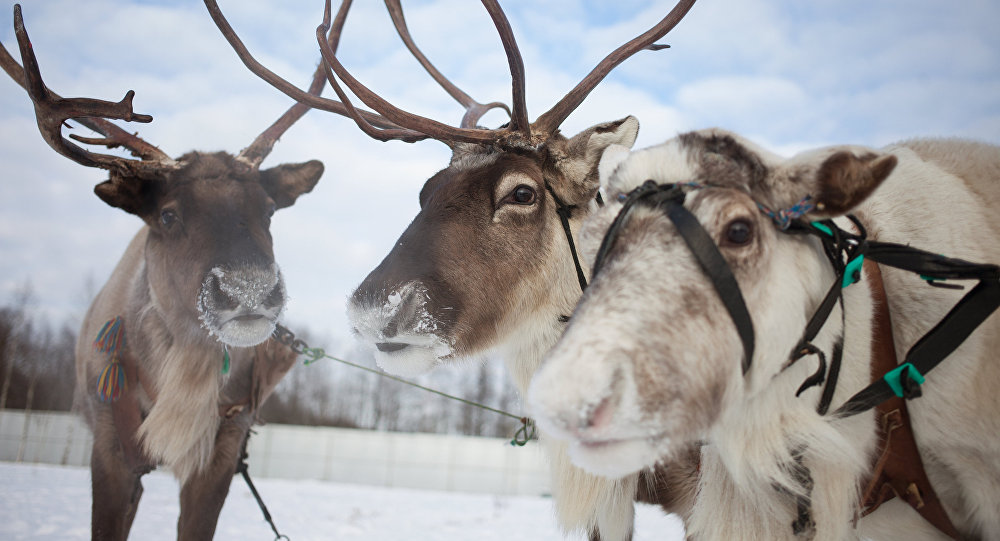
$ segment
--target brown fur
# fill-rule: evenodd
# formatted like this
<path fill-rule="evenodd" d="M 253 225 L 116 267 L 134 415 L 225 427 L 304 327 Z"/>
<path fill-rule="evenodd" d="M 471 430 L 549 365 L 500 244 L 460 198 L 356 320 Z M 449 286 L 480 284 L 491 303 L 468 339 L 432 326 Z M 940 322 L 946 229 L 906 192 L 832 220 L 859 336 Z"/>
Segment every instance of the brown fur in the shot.
<path fill-rule="evenodd" d="M 94 432 L 91 466 L 93 486 L 92 531 L 93 539 L 125 540 L 142 493 L 141 476 L 160 464 L 169 466 L 181 482 L 181 514 L 178 523 L 178 539 L 211 539 L 239 457 L 239 451 L 260 405 L 294 361 L 296 354 L 286 347 L 267 342 L 249 347 L 229 346 L 231 367 L 229 375 L 222 375 L 223 340 L 246 340 L 243 323 L 223 317 L 217 325 L 209 324 L 205 298 L 218 305 L 216 312 L 250 317 L 254 337 L 270 331 L 254 322 L 276 317 L 284 303 L 283 286 L 275 271 L 270 232 L 270 207 L 286 207 L 314 186 L 323 170 L 319 162 L 283 165 L 266 171 L 250 170 L 226 153 L 189 153 L 180 159 L 182 168 L 154 179 L 113 176 L 94 190 L 106 202 L 138 215 L 147 225 L 140 230 L 86 314 L 77 346 L 77 381 L 76 406 Z M 97 378 L 109 360 L 91 345 L 104 322 L 119 316 L 124 319 L 126 348 L 120 357 L 128 379 L 127 391 L 113 405 L 99 401 L 95 391 Z M 258 278 L 276 282 L 253 282 Z"/>

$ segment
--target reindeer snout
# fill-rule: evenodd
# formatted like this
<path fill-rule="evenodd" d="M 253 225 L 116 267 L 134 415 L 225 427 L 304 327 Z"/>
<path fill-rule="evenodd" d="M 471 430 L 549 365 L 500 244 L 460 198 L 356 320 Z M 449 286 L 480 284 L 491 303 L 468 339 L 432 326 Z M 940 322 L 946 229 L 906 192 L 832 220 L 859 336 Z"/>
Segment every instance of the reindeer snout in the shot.
<path fill-rule="evenodd" d="M 244 313 L 253 313 L 261 311 L 271 311 L 283 307 L 285 300 L 284 286 L 277 269 L 273 266 L 263 268 L 255 267 L 233 270 L 213 269 L 207 277 L 204 285 L 203 294 L 209 297 L 209 304 L 217 310 L 236 311 Z"/>
<path fill-rule="evenodd" d="M 585 441 L 611 437 L 616 430 L 615 421 L 621 411 L 621 383 L 623 379 L 620 369 L 605 370 L 603 366 L 588 366 L 585 359 L 575 358 L 571 370 L 562 370 L 558 359 L 550 359 L 536 375 L 529 389 L 529 407 L 543 429 L 562 439 Z"/>

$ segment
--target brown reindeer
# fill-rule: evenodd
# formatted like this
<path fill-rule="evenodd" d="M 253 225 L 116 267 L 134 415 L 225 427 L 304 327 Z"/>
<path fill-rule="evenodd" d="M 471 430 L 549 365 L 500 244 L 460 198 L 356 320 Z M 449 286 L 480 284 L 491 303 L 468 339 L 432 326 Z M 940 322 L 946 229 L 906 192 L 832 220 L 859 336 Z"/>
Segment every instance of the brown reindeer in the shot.
<path fill-rule="evenodd" d="M 426 182 L 419 196 L 421 210 L 387 256 L 353 293 L 348 310 L 359 339 L 374 345 L 377 363 L 389 372 L 414 375 L 455 358 L 498 349 L 517 385 L 524 392 L 544 353 L 556 342 L 565 325 L 560 316 L 571 313 L 587 276 L 573 264 L 572 238 L 581 222 L 597 205 L 598 181 L 597 164 L 604 149 L 613 144 L 631 146 L 637 134 L 638 122 L 632 117 L 596 125 L 570 138 L 560 134 L 558 127 L 612 69 L 637 51 L 650 47 L 680 21 L 694 1 L 682 1 L 650 30 L 615 50 L 551 109 L 530 123 L 525 104 L 523 64 L 509 24 L 497 1 L 482 1 L 500 34 L 511 70 L 513 106 L 478 103 L 446 79 L 417 48 L 408 31 L 398 0 L 385 1 L 400 38 L 423 66 L 467 111 L 458 128 L 396 109 L 351 76 L 322 38 L 331 18 L 330 1 L 317 34 L 332 86 L 358 126 L 375 139 L 413 141 L 430 138 L 446 143 L 454 152 L 449 165 Z M 585 529 L 593 538 L 624 539 L 631 537 L 634 497 L 662 504 L 670 511 L 681 511 L 689 505 L 690 492 L 677 487 L 691 478 L 696 461 L 663 469 L 615 482 L 588 474 L 570 464 L 561 443 L 548 446 L 553 472 L 553 485 L 560 522 L 566 530 Z M 264 69 L 251 58 L 212 0 L 205 0 L 218 25 L 251 70 L 291 96 L 310 104 L 318 101 Z M 485 112 L 496 107 L 507 110 L 511 122 L 499 129 L 483 129 L 476 125 Z M 340 79 L 378 115 L 356 110 L 336 80 Z M 385 125 L 373 126 L 370 121 L 373 116 Z M 344 1 L 340 13 L 351 3 Z"/>
<path fill-rule="evenodd" d="M 108 204 L 140 217 L 144 223 L 85 315 L 76 349 L 77 369 L 76 406 L 93 431 L 92 472 L 92 538 L 124 541 L 128 535 L 142 492 L 141 476 L 161 464 L 171 469 L 181 484 L 178 539 L 212 539 L 246 436 L 260 405 L 295 361 L 295 352 L 269 339 L 286 302 L 284 284 L 274 258 L 269 226 L 273 210 L 289 206 L 315 186 L 324 169 L 319 160 L 259 169 L 277 138 L 310 108 L 297 103 L 240 154 L 191 152 L 175 159 L 105 119 L 150 122 L 152 117 L 133 113 L 131 90 L 121 102 L 59 97 L 44 85 L 22 19 L 20 6 L 15 6 L 15 29 L 24 69 L 0 45 L 0 64 L 30 95 L 42 136 L 55 151 L 85 166 L 108 170 L 110 178 L 95 187 L 95 193 Z M 72 137 L 83 143 L 128 149 L 139 160 L 90 152 L 63 138 L 60 127 L 70 118 L 105 136 L 101 138 Z M 326 83 L 319 69 L 309 91 L 318 94 Z"/>

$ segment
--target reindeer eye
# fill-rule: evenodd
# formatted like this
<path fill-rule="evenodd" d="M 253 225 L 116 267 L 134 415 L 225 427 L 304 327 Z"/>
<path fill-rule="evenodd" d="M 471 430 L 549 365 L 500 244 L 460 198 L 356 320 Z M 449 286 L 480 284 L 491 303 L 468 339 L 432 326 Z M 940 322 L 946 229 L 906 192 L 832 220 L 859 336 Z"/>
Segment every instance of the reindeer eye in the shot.
<path fill-rule="evenodd" d="M 175 224 L 179 219 L 175 211 L 169 209 L 165 209 L 161 211 L 160 222 L 163 226 L 168 228 Z"/>
<path fill-rule="evenodd" d="M 749 244 L 753 237 L 753 228 L 751 223 L 744 219 L 737 219 L 727 225 L 725 233 L 725 244 L 731 246 L 743 246 Z"/>
<path fill-rule="evenodd" d="M 276 210 L 276 205 L 273 201 L 269 201 L 266 207 L 266 211 L 265 213 L 268 218 L 271 218 L 274 214 Z"/>
<path fill-rule="evenodd" d="M 522 205 L 529 205 L 534 203 L 536 199 L 536 193 L 534 189 L 526 185 L 518 185 L 504 200 L 503 202 L 508 203 L 506 202 Z"/>

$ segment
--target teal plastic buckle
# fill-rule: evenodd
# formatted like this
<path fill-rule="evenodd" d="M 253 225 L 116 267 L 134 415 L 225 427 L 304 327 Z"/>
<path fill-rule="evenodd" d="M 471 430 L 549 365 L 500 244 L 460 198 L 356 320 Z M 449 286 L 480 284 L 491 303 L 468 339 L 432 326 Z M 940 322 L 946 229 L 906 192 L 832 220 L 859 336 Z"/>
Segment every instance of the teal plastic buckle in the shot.
<path fill-rule="evenodd" d="M 809 224 L 816 229 L 824 233 L 829 236 L 833 237 L 833 234 L 829 227 L 819 222 L 814 221 Z"/>
<path fill-rule="evenodd" d="M 903 382 L 901 380 L 904 374 L 911 380 L 921 386 L 925 381 L 925 377 L 910 363 L 908 362 L 901 365 L 884 375 L 883 379 L 886 381 L 896 396 L 901 398 L 905 397 Z"/>
<path fill-rule="evenodd" d="M 849 261 L 845 267 L 842 284 L 842 288 L 845 288 L 861 280 L 861 270 L 864 259 L 864 254 L 862 254 Z"/>
<path fill-rule="evenodd" d="M 861 280 L 861 268 L 863 264 L 864 255 L 862 254 L 847 263 L 845 269 L 842 281 L 842 288 L 845 288 Z M 833 232 L 828 226 L 822 223 L 814 221 L 809 223 L 812 227 L 828 236 L 833 237 Z"/>

